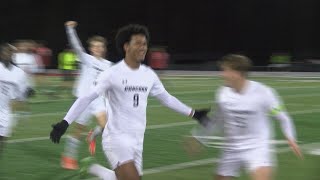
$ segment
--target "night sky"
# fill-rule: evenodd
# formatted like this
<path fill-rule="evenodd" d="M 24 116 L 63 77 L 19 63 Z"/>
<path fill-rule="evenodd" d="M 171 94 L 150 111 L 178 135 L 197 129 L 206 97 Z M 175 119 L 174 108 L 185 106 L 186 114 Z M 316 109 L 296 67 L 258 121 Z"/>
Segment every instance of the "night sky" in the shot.
<path fill-rule="evenodd" d="M 55 54 L 63 49 L 67 43 L 64 27 L 64 22 L 68 20 L 78 21 L 78 33 L 83 43 L 89 36 L 98 34 L 108 38 L 110 42 L 109 47 L 111 57 L 117 57 L 114 45 L 114 37 L 118 28 L 129 23 L 139 23 L 148 26 L 151 33 L 151 45 L 160 45 L 168 47 L 168 51 L 172 54 L 222 54 L 232 52 L 240 52 L 248 55 L 254 59 L 256 65 L 263 64 L 272 52 L 289 52 L 296 58 L 320 57 L 320 2 L 316 0 L 250 0 L 246 1 L 236 0 L 219 0 L 204 1 L 200 0 L 189 2 L 181 1 L 131 0 L 101 1 L 93 0 L 81 1 L 67 0 L 63 1 L 53 0 L 48 1 L 42 0 L 1 0 L 0 12 L 1 18 L 0 41 L 4 42 L 19 39 L 47 40 L 49 47 L 53 49 Z"/>

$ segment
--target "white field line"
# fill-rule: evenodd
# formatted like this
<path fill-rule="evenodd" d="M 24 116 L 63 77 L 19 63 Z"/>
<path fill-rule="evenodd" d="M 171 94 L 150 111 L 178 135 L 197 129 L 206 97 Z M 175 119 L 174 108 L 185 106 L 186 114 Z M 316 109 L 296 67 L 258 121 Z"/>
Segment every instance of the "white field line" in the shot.
<path fill-rule="evenodd" d="M 147 130 L 157 129 L 164 128 L 180 126 L 191 125 L 196 124 L 196 122 L 194 121 L 187 121 L 185 122 L 168 123 L 166 124 L 153 125 L 147 126 Z M 9 140 L 6 142 L 11 143 L 18 143 L 34 141 L 45 140 L 49 139 L 49 137 L 36 137 L 34 138 L 29 138 L 19 139 Z M 306 114 L 311 113 L 320 112 L 320 108 L 316 109 L 304 110 L 298 111 L 294 111 L 289 114 L 293 115 Z"/>
<path fill-rule="evenodd" d="M 66 113 L 64 110 L 63 112 L 59 112 L 45 113 L 39 113 L 35 114 L 25 115 L 23 116 L 30 117 L 36 117 L 49 116 L 62 115 Z M 307 94 L 302 94 L 286 95 L 280 96 L 287 99 L 288 98 L 306 97 L 311 97 L 316 96 L 316 97 L 320 96 L 320 93 L 311 93 Z M 213 101 L 209 100 L 205 101 L 201 101 L 195 102 L 191 100 L 181 99 L 179 100 L 186 102 L 190 102 L 187 104 L 193 105 L 200 104 L 213 103 Z M 148 105 L 149 108 L 155 108 L 162 107 L 162 105 Z M 292 105 L 299 106 L 299 104 L 297 103 L 295 103 Z M 313 106 L 312 104 L 312 107 L 319 107 L 317 106 Z M 286 104 L 289 105 L 291 104 Z M 151 98 L 150 100 L 152 100 Z M 154 98 L 153 100 L 155 100 Z"/>

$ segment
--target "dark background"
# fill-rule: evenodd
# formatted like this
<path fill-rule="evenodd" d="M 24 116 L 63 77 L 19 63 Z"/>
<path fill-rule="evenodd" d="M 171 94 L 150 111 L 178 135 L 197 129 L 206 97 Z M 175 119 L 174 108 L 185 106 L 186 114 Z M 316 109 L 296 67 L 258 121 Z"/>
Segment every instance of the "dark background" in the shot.
<path fill-rule="evenodd" d="M 130 23 L 140 23 L 148 26 L 151 33 L 151 45 L 158 45 L 167 46 L 173 60 L 179 63 L 199 63 L 203 61 L 213 61 L 225 53 L 236 52 L 244 53 L 253 59 L 255 66 L 267 65 L 272 52 L 290 52 L 293 56 L 293 60 L 300 60 L 306 58 L 320 58 L 320 24 L 320 2 L 316 0 L 250 0 L 246 1 L 236 0 L 187 1 L 149 0 L 107 0 L 103 1 L 91 0 L 83 1 L 67 0 L 63 1 L 55 0 L 6 0 L 1 2 L 0 11 L 0 41 L 11 41 L 17 39 L 47 40 L 49 47 L 54 51 L 54 56 L 66 46 L 67 41 L 64 29 L 64 22 L 68 20 L 75 20 L 79 22 L 78 33 L 83 43 L 89 36 L 97 34 L 107 37 L 110 41 L 108 47 L 110 52 L 109 57 L 114 62 L 119 58 L 115 50 L 113 39 L 118 28 L 123 25 Z"/>

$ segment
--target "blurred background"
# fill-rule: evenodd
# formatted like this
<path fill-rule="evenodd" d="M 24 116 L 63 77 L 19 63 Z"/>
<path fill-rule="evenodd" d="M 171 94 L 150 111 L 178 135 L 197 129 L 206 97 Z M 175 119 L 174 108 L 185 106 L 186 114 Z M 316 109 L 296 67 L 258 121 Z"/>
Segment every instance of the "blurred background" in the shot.
<path fill-rule="evenodd" d="M 34 87 L 37 94 L 25 102 L 23 110 L 14 113 L 18 122 L 0 158 L 0 179 L 13 180 L 25 180 L 94 179 L 90 176 L 83 178 L 75 171 L 65 171 L 60 166 L 60 156 L 63 149 L 64 140 L 60 145 L 53 144 L 47 139 L 52 124 L 62 119 L 74 100 L 72 90 L 79 65 L 73 51 L 68 44 L 64 24 L 66 20 L 78 21 L 77 32 L 85 48 L 87 38 L 93 35 L 100 35 L 109 39 L 107 59 L 117 63 L 121 58 L 116 51 L 114 38 L 119 27 L 131 23 L 137 23 L 145 25 L 149 28 L 151 35 L 149 51 L 144 62 L 158 72 L 167 90 L 185 103 L 195 108 L 204 108 L 212 106 L 215 90 L 222 84 L 218 76 L 217 59 L 228 53 L 240 53 L 252 58 L 254 67 L 251 78 L 262 82 L 276 89 L 284 100 L 288 110 L 295 122 L 300 143 L 305 155 L 305 161 L 299 161 L 285 145 L 278 123 L 275 122 L 277 144 L 279 155 L 276 179 L 287 180 L 320 180 L 320 174 L 320 124 L 319 120 L 320 114 L 320 73 L 320 1 L 316 0 L 200 0 L 196 1 L 152 0 L 78 1 L 54 0 L 50 1 L 38 0 L 2 0 L 0 4 L 0 42 L 9 42 L 16 46 L 19 53 L 33 61 L 36 70 L 28 73 L 34 74 Z M 213 139 L 198 155 L 190 156 L 184 149 L 183 139 L 190 134 L 190 130 L 195 126 L 194 122 L 162 106 L 151 97 L 148 103 L 148 127 L 146 131 L 144 158 L 145 179 L 192 180 L 200 180 L 211 179 L 219 153 L 219 140 Z M 102 164 L 108 166 L 99 142 L 95 159 Z M 80 158 L 88 156 L 87 145 L 83 142 L 80 152 Z M 65 62 L 71 62 L 71 68 L 65 69 Z M 74 76 L 62 76 L 70 74 L 69 69 Z M 248 179 L 248 175 L 239 179 Z"/>
<path fill-rule="evenodd" d="M 78 33 L 83 42 L 91 35 L 99 34 L 109 39 L 109 59 L 113 61 L 119 61 L 114 42 L 115 33 L 120 26 L 130 23 L 139 23 L 148 26 L 151 33 L 150 47 L 163 47 L 170 55 L 169 69 L 211 70 L 215 69 L 214 62 L 224 54 L 232 52 L 245 54 L 252 58 L 257 70 L 266 70 L 268 65 L 277 63 L 290 64 L 292 71 L 319 71 L 319 59 L 320 37 L 319 12 L 320 2 L 316 0 L 267 0 L 258 1 L 254 0 L 239 1 L 227 0 L 222 1 L 210 0 L 205 0 L 185 2 L 164 0 L 158 1 L 137 0 L 133 1 L 128 0 L 104 1 L 95 0 L 74 2 L 70 1 L 13 0 L 9 1 L 2 1 L 0 12 L 2 25 L 0 30 L 1 40 L 6 42 L 18 39 L 30 39 L 44 42 L 52 51 L 52 57 L 50 62 L 46 62 L 46 68 L 57 68 L 57 55 L 68 45 L 63 24 L 66 20 L 74 20 L 79 22 Z M 287 58 L 280 58 L 283 54 Z"/>

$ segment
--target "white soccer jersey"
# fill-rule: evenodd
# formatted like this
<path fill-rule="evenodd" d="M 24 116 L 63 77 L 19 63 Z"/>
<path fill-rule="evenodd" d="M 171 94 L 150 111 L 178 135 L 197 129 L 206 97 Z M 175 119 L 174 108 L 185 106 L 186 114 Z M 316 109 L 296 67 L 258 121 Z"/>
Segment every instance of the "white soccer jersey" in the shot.
<path fill-rule="evenodd" d="M 139 69 L 133 70 L 123 60 L 118 63 L 101 74 L 97 81 L 96 92 L 101 95 L 107 95 L 109 101 L 111 114 L 108 118 L 106 133 L 133 133 L 142 138 L 146 127 L 146 112 L 148 95 L 155 96 L 165 92 L 165 89 L 158 77 L 152 69 L 144 65 L 140 65 Z"/>
<path fill-rule="evenodd" d="M 75 50 L 81 64 L 81 67 L 80 74 L 75 85 L 74 90 L 73 92 L 76 97 L 79 97 L 87 93 L 92 87 L 96 79 L 101 72 L 107 69 L 112 66 L 112 62 L 109 61 L 105 59 L 98 60 L 98 59 L 91 55 L 86 53 L 80 42 L 74 29 L 69 27 L 66 28 L 68 37 L 73 49 Z"/>
<path fill-rule="evenodd" d="M 281 108 L 281 102 L 278 97 L 272 89 L 260 83 L 253 81 L 247 81 L 247 84 L 241 93 L 236 92 L 231 88 L 227 87 L 223 87 L 217 92 L 216 102 L 218 106 L 218 116 L 222 122 L 224 135 L 226 138 L 226 149 L 236 150 L 240 150 L 260 147 L 262 146 L 266 147 L 269 143 L 269 141 L 272 137 L 273 131 L 272 125 L 269 118 L 270 112 L 275 109 Z"/>
<path fill-rule="evenodd" d="M 4 127 L 8 127 L 10 124 L 11 105 L 11 101 L 17 99 L 23 99 L 24 93 L 26 90 L 27 86 L 26 81 L 27 81 L 27 77 L 23 70 L 15 66 L 12 66 L 12 67 L 8 69 L 1 63 L 0 64 L 0 126 Z"/>

